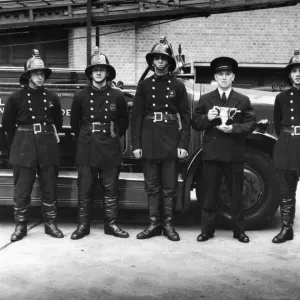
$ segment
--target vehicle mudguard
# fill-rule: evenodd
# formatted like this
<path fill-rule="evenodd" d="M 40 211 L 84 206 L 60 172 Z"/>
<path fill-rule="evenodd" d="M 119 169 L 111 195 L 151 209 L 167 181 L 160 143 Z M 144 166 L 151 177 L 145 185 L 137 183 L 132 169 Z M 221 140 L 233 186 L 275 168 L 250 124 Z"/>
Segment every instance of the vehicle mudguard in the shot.
<path fill-rule="evenodd" d="M 185 172 L 183 185 L 182 196 L 182 206 L 183 208 L 182 213 L 185 213 L 188 209 L 191 203 L 190 193 L 194 175 L 196 171 L 197 171 L 200 166 L 201 169 L 202 161 L 201 157 L 202 153 L 202 147 L 198 147 L 194 152 L 191 157 L 188 163 L 188 165 Z"/>

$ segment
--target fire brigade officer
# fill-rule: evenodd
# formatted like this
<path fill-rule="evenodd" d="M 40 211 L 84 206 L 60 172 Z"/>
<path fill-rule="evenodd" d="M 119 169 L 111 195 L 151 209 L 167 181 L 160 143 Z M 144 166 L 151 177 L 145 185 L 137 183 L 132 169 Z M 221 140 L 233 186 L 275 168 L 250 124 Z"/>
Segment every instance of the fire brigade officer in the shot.
<path fill-rule="evenodd" d="M 253 110 L 249 98 L 233 90 L 232 85 L 238 65 L 234 59 L 227 57 L 218 57 L 211 62 L 211 68 L 214 73 L 214 78 L 217 84 L 217 89 L 202 96 L 196 108 L 192 122 L 193 128 L 198 131 L 204 131 L 202 159 L 203 159 L 204 195 L 204 201 L 201 215 L 202 231 L 197 240 L 200 242 L 206 241 L 214 236 L 215 229 L 216 205 L 221 179 L 222 172 L 224 174 L 231 198 L 230 210 L 233 226 L 233 236 L 241 242 L 245 243 L 249 242 L 249 238 L 245 233 L 244 224 L 242 191 L 243 187 L 243 180 L 245 137 L 255 129 L 256 124 Z M 221 121 L 219 117 L 219 112 L 222 107 L 233 108 L 237 109 L 235 115 L 226 124 L 221 126 Z"/>
<path fill-rule="evenodd" d="M 75 240 L 82 238 L 90 233 L 90 208 L 93 202 L 93 193 L 99 176 L 104 196 L 104 232 L 115 237 L 125 238 L 130 237 L 128 233 L 119 228 L 116 222 L 118 207 L 118 185 L 119 167 L 121 163 L 122 155 L 120 139 L 124 134 L 129 124 L 129 119 L 126 102 L 122 92 L 118 89 L 112 87 L 107 83 L 114 79 L 116 75 L 114 67 L 110 65 L 108 59 L 104 54 L 100 53 L 97 46 L 92 54 L 90 65 L 86 68 L 85 73 L 91 83 L 75 94 L 71 109 L 71 127 L 75 134 L 78 138 L 76 159 L 78 166 L 78 226 L 70 238 Z"/>
<path fill-rule="evenodd" d="M 137 235 L 137 239 L 145 239 L 164 234 L 170 241 L 179 241 L 180 238 L 173 225 L 173 213 L 177 190 L 178 172 L 178 158 L 186 158 L 188 149 L 190 134 L 190 113 L 187 94 L 184 84 L 169 74 L 176 69 L 176 62 L 172 55 L 172 51 L 168 44 L 161 40 L 161 42 L 154 45 L 150 53 L 146 54 L 146 60 L 150 68 L 154 70 L 155 74 L 139 83 L 134 101 L 132 115 L 132 142 L 133 152 L 136 158 L 142 158 L 143 169 L 145 180 L 145 187 L 148 198 L 148 203 L 150 223 L 149 227 Z M 159 203 L 162 197 L 162 205 Z M 163 209 L 161 213 L 161 205 Z"/>
<path fill-rule="evenodd" d="M 300 163 L 300 159 L 299 155 L 300 149 L 300 58 L 299 51 L 297 49 L 285 69 L 286 80 L 293 86 L 282 92 L 276 96 L 274 108 L 274 129 L 279 138 L 274 148 L 274 160 L 280 187 L 281 200 L 280 207 L 282 226 L 280 233 L 273 238 L 273 243 L 282 243 L 293 238 L 293 226 L 295 215 L 296 190 L 299 179 Z"/>
<path fill-rule="evenodd" d="M 12 242 L 20 240 L 27 235 L 28 212 L 31 199 L 31 194 L 36 177 L 36 171 L 39 177 L 39 184 L 41 193 L 42 213 L 44 219 L 45 233 L 56 238 L 63 238 L 63 234 L 58 228 L 56 223 L 57 209 L 56 184 L 57 174 L 57 166 L 59 162 L 58 141 L 57 131 L 61 130 L 62 124 L 62 120 L 61 105 L 58 96 L 44 88 L 44 81 L 50 77 L 52 70 L 44 66 L 44 61 L 40 58 L 38 50 L 33 50 L 32 56 L 25 64 L 25 71 L 20 78 L 20 84 L 25 86 L 11 94 L 6 103 L 2 120 L 2 125 L 7 134 L 11 147 L 9 161 L 13 165 L 14 187 L 14 216 L 16 224 L 15 230 L 11 237 Z"/>

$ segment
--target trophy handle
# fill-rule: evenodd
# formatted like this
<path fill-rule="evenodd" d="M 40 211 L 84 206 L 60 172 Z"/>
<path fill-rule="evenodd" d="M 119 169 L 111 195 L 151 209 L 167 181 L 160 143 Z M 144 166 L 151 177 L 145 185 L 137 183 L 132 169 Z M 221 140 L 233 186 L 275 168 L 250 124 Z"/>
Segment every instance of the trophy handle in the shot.
<path fill-rule="evenodd" d="M 213 109 L 216 109 L 218 113 L 219 117 L 220 116 L 220 112 L 221 110 L 219 106 L 213 106 Z"/>
<path fill-rule="evenodd" d="M 233 120 L 233 119 L 236 114 L 236 113 L 240 113 L 241 111 L 235 108 L 230 108 L 229 115 L 230 115 L 230 119 Z M 233 115 L 232 113 L 233 111 Z"/>

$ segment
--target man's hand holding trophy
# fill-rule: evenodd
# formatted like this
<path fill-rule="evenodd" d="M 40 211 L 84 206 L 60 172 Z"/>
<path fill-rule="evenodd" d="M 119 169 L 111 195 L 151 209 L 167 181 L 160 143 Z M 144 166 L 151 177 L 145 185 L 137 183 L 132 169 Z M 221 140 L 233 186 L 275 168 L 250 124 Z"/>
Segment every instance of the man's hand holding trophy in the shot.
<path fill-rule="evenodd" d="M 235 108 L 228 107 L 224 107 L 214 106 L 213 108 L 208 111 L 208 117 L 209 121 L 211 121 L 217 118 L 220 118 L 222 123 L 218 126 L 215 127 L 225 133 L 231 133 L 233 128 L 232 125 L 228 125 L 226 124 L 229 119 L 233 119 L 236 113 L 237 113 L 241 112 Z"/>

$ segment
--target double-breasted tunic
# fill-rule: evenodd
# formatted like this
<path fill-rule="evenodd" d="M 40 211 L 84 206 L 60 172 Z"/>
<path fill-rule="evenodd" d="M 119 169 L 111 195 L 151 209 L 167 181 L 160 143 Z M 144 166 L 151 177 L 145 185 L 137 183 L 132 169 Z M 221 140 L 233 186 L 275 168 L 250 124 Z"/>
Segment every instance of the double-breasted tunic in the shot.
<path fill-rule="evenodd" d="M 50 130 L 47 132 L 43 132 L 35 134 L 33 131 L 20 131 L 17 127 L 39 124 L 48 126 L 55 125 L 57 131 L 60 131 L 62 126 L 62 114 L 60 101 L 57 95 L 44 88 L 33 89 L 27 86 L 11 94 L 6 102 L 2 119 L 2 125 L 8 136 L 9 143 L 11 146 L 9 162 L 13 165 L 34 168 L 39 164 L 40 167 L 56 166 L 59 162 L 59 150 L 54 130 Z"/>
<path fill-rule="evenodd" d="M 274 128 L 276 133 L 278 137 L 278 140 L 274 148 L 274 161 L 276 169 L 289 170 L 300 170 L 300 134 L 300 127 L 297 128 L 300 124 L 300 91 L 294 87 L 284 91 L 277 95 L 275 100 L 274 111 Z M 294 130 L 295 126 L 296 128 L 296 132 L 284 132 L 284 129 L 289 129 Z"/>
<path fill-rule="evenodd" d="M 127 130 L 129 123 L 129 119 L 126 101 L 122 92 L 118 89 L 113 88 L 109 86 L 105 86 L 99 90 L 94 88 L 90 84 L 76 93 L 73 100 L 71 111 L 71 117 L 70 121 L 72 130 L 78 138 L 77 143 L 77 147 L 76 160 L 78 165 L 94 166 L 104 169 L 108 169 L 120 165 L 122 158 L 122 152 L 120 138 Z M 98 131 L 92 132 L 91 128 L 85 124 L 98 123 L 109 125 Z M 109 127 L 110 121 L 114 122 L 114 130 L 117 137 L 112 137 L 110 133 Z"/>
<path fill-rule="evenodd" d="M 244 162 L 245 142 L 246 136 L 255 130 L 256 122 L 253 108 L 248 97 L 233 90 L 231 92 L 227 100 L 225 106 L 222 101 L 218 89 L 213 91 L 202 96 L 195 110 L 192 122 L 193 128 L 198 131 L 204 131 L 203 142 L 203 160 L 209 160 L 240 163 Z M 221 106 L 236 108 L 241 112 L 234 114 L 233 120 L 228 120 L 227 125 L 232 124 L 232 133 L 225 133 L 215 127 L 221 124 L 221 122 L 219 118 L 209 122 L 207 112 L 215 106 L 223 107 Z"/>
<path fill-rule="evenodd" d="M 160 77 L 155 74 L 139 83 L 135 97 L 133 106 L 131 127 L 132 137 L 132 144 L 133 150 L 142 149 L 142 157 L 149 160 L 156 159 L 177 158 L 177 148 L 188 150 L 190 135 L 190 112 L 187 93 L 186 89 L 183 83 L 174 77 L 167 75 Z M 170 114 L 173 115 L 179 114 L 183 130 L 179 131 L 179 124 L 177 120 L 169 120 L 155 121 L 146 117 L 158 112 L 164 115 Z"/>

